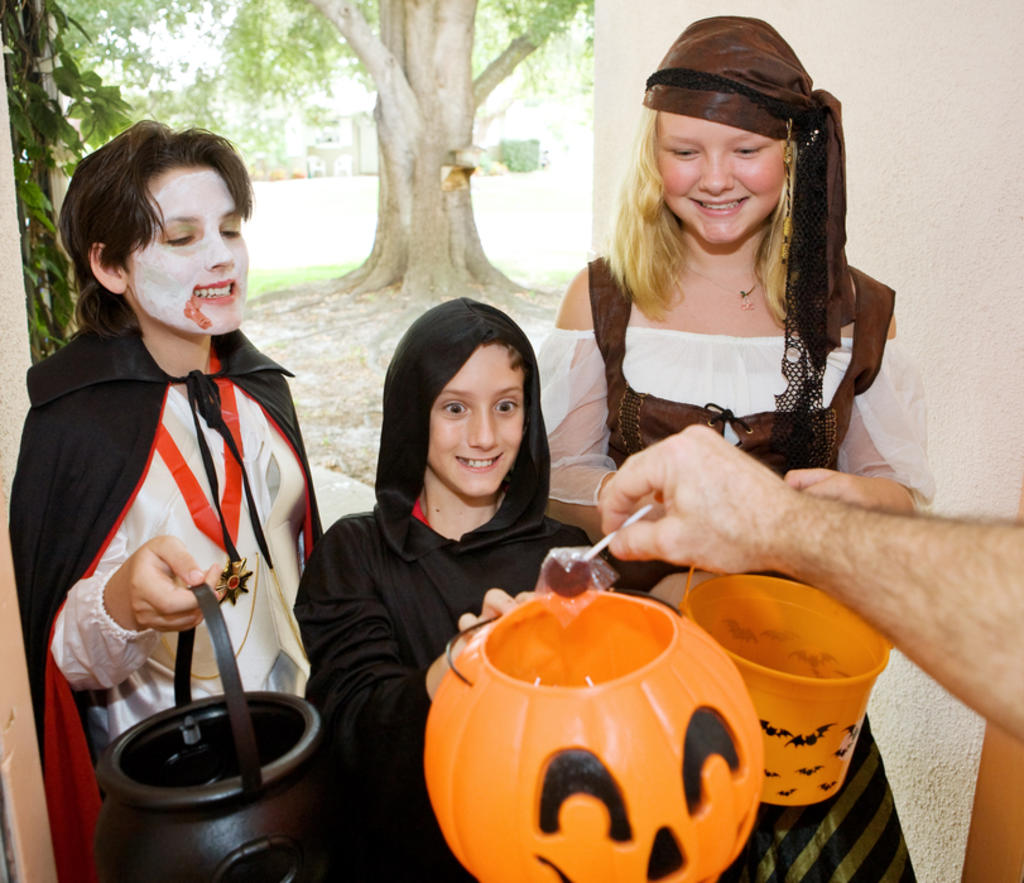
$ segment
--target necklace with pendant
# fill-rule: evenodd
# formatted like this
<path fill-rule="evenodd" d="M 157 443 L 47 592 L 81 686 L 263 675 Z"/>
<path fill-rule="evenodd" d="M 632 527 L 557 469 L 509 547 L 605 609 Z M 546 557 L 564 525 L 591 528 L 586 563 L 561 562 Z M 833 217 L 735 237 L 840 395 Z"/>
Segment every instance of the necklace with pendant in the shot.
<path fill-rule="evenodd" d="M 244 450 L 234 385 L 228 378 L 220 376 L 221 363 L 211 351 L 210 364 L 211 375 L 203 375 L 196 371 L 179 380 L 186 384 L 195 432 L 211 494 L 212 505 L 163 421 L 158 428 L 156 448 L 178 487 L 196 527 L 228 554 L 228 560 L 220 575 L 216 590 L 221 593 L 220 604 L 227 600 L 235 607 L 240 596 L 249 592 L 247 581 L 254 574 L 246 568 L 246 559 L 239 554 L 236 547 L 243 497 L 246 501 L 251 526 L 268 570 L 273 571 L 273 566 L 244 467 Z M 209 426 L 224 439 L 224 491 L 221 497 L 215 468 L 199 418 L 199 409 Z"/>
<path fill-rule="evenodd" d="M 751 285 L 745 290 L 739 289 L 740 303 L 740 309 L 744 311 L 750 311 L 755 309 L 755 303 L 750 300 L 750 296 L 758 287 L 759 281 L 755 278 Z M 688 271 L 703 278 L 722 290 L 732 293 L 736 290 L 725 286 L 703 273 L 691 267 L 686 267 Z"/>
<path fill-rule="evenodd" d="M 228 601 L 235 606 L 240 595 L 250 592 L 247 583 L 252 574 L 246 567 L 246 560 L 233 549 L 238 533 L 244 482 L 241 463 L 233 458 L 226 442 L 224 446 L 225 487 L 218 508 L 214 509 L 166 426 L 162 422 L 157 432 L 156 447 L 187 505 L 194 524 L 212 541 L 223 548 L 230 543 L 231 549 L 215 590 L 221 594 L 220 603 Z M 217 380 L 221 398 L 221 413 L 240 455 L 244 449 L 238 423 L 236 397 L 233 386 L 226 381 Z"/>

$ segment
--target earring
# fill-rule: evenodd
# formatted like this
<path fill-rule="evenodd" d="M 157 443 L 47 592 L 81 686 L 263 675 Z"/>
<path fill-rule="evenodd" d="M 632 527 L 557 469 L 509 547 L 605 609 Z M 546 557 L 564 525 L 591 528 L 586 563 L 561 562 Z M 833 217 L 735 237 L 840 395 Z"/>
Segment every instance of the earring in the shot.
<path fill-rule="evenodd" d="M 786 192 L 782 230 L 781 261 L 784 267 L 787 263 L 790 249 L 792 231 L 792 203 L 794 180 L 794 147 L 792 139 L 792 119 L 788 119 L 787 124 L 787 132 L 784 150 L 784 160 L 786 183 Z"/>

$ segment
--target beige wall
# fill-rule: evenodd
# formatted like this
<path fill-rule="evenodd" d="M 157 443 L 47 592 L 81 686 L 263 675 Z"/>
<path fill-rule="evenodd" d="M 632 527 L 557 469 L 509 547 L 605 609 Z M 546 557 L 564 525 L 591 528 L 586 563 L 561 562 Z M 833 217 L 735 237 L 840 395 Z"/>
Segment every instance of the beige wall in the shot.
<path fill-rule="evenodd" d="M 24 376 L 30 361 L 25 315 L 24 287 L 22 276 L 6 93 L 5 88 L 0 90 L 3 100 L 0 104 L 0 307 L 0 418 L 0 477 L 5 495 L 9 498 L 10 484 L 16 461 L 21 428 L 28 405 Z"/>
<path fill-rule="evenodd" d="M 645 82 L 677 34 L 691 21 L 724 12 L 766 18 L 786 37 L 816 81 L 843 101 L 848 163 L 848 255 L 852 264 L 896 287 L 899 334 L 922 368 L 929 402 L 930 455 L 939 486 L 934 509 L 940 513 L 1011 517 L 1015 512 L 1024 462 L 1024 269 L 1024 180 L 1020 149 L 1024 128 L 1015 110 L 1024 105 L 1019 48 L 1024 38 L 1019 0 L 908 0 L 897 4 L 884 0 L 735 0 L 726 6 L 714 0 L 646 0 L 641 15 L 625 0 L 598 0 L 596 10 L 595 177 L 595 244 L 600 245 L 629 148 Z M 876 687 L 870 710 L 920 880 L 931 883 L 959 880 L 984 724 L 898 654 Z"/>

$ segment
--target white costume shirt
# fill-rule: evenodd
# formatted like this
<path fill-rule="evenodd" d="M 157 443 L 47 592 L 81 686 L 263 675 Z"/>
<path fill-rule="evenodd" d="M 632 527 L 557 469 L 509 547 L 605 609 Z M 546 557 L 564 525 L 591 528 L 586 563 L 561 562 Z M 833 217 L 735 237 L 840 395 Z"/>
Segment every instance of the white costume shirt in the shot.
<path fill-rule="evenodd" d="M 145 541 L 164 534 L 179 537 L 202 569 L 227 562 L 227 554 L 194 525 L 181 490 L 158 452 L 154 454 L 136 496 L 90 577 L 79 581 L 70 590 L 55 623 L 51 649 L 56 663 L 73 689 L 93 691 L 87 726 L 98 749 L 136 722 L 174 705 L 174 663 L 177 633 L 125 630 L 110 617 L 103 603 L 105 582 Z M 271 690 L 302 694 L 309 668 L 292 611 L 302 562 L 301 526 L 306 512 L 305 479 L 299 462 L 286 441 L 272 428 L 259 405 L 236 386 L 235 392 L 245 467 L 274 566 L 273 573 L 266 565 L 255 539 L 243 493 L 236 548 L 253 573 L 235 605 L 226 600 L 221 605 L 245 690 Z M 210 494 L 184 385 L 170 388 L 161 419 L 209 501 Z M 192 666 L 192 693 L 194 698 L 223 693 L 205 623 L 197 627 Z M 216 469 L 220 492 L 224 491 L 224 441 L 199 418 Z"/>
<path fill-rule="evenodd" d="M 628 325 L 623 373 L 632 389 L 672 401 L 699 405 L 713 403 L 740 416 L 775 410 L 775 397 L 786 389 L 781 370 L 784 336 L 734 337 Z M 551 498 L 568 503 L 595 505 L 602 478 L 616 468 L 608 453 L 609 437 L 605 365 L 592 330 L 568 330 L 555 328 L 543 342 L 538 357 L 542 383 L 542 406 L 551 452 Z M 909 488 L 919 503 L 929 502 L 935 490 L 926 452 L 926 417 L 923 384 L 913 363 L 894 340 L 888 340 L 878 375 L 869 389 L 854 398 L 849 428 L 839 448 L 838 470 L 858 475 L 890 478 Z M 828 356 L 823 385 L 823 402 L 830 402 L 850 362 L 852 339 L 847 338 Z M 735 434 L 727 427 L 725 436 L 735 443 Z"/>

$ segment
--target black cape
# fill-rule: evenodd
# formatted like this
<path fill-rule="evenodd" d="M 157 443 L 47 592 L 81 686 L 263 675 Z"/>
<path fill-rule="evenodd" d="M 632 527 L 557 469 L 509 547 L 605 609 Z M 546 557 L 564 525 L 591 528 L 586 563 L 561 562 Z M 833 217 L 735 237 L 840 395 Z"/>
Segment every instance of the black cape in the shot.
<path fill-rule="evenodd" d="M 94 567 L 134 497 L 151 457 L 165 396 L 172 379 L 157 366 L 137 334 L 107 340 L 88 334 L 79 336 L 59 352 L 28 370 L 28 385 L 31 407 L 25 423 L 11 500 L 10 534 L 37 730 L 43 757 L 52 820 L 54 796 L 66 782 L 53 783 L 57 760 L 48 756 L 56 743 L 60 752 L 84 745 L 82 732 L 70 733 L 61 728 L 82 726 L 76 715 L 56 714 L 46 701 L 46 677 L 52 624 L 69 588 Z M 238 331 L 213 339 L 222 374 L 257 401 L 300 460 L 306 480 L 307 510 L 305 533 L 307 553 L 321 532 L 309 468 L 284 370 L 262 354 Z M 80 773 L 86 759 L 74 760 Z M 49 725 L 50 739 L 43 738 Z"/>
<path fill-rule="evenodd" d="M 430 807 L 423 772 L 424 730 L 430 703 L 425 684 L 426 671 L 456 633 L 458 617 L 467 612 L 478 614 L 486 590 L 497 585 L 512 594 L 534 588 L 541 564 L 550 547 L 587 545 L 584 532 L 546 518 L 549 454 L 540 408 L 538 371 L 532 348 L 522 331 L 500 311 L 464 298 L 437 306 L 414 323 L 398 345 L 386 378 L 374 512 L 340 519 L 317 546 L 300 583 L 296 611 L 312 670 L 306 693 L 323 711 L 339 776 L 339 793 L 348 811 L 343 824 L 346 880 L 438 881 L 471 879 L 449 852 Z M 493 340 L 509 342 L 521 353 L 526 370 L 524 438 L 501 505 L 492 520 L 456 541 L 441 536 L 410 515 L 423 486 L 429 440 L 429 413 L 438 393 L 481 343 Z"/>

